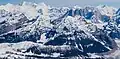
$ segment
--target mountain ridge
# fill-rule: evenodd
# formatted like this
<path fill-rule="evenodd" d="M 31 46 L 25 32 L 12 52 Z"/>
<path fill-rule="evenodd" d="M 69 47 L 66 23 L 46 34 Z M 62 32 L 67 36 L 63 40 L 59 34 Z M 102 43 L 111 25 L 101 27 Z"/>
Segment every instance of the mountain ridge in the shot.
<path fill-rule="evenodd" d="M 6 49 L 14 49 L 10 51 L 6 50 L 1 53 L 1 56 L 4 52 L 4 55 L 9 54 L 17 55 L 20 59 L 21 58 L 23 57 L 19 56 L 19 53 L 21 53 L 21 55 L 26 55 L 26 57 L 35 58 L 39 57 L 39 55 L 43 57 L 46 57 L 47 54 L 47 58 L 53 58 L 54 54 L 56 54 L 58 55 L 54 57 L 61 58 L 68 58 L 72 57 L 75 58 L 79 57 L 88 58 L 92 57 L 93 55 L 97 58 L 103 58 L 105 57 L 100 55 L 110 55 L 107 53 L 112 53 L 118 49 L 118 47 L 114 40 L 120 38 L 120 27 L 119 19 L 120 21 L 119 14 L 119 10 L 118 8 L 118 12 L 115 8 L 106 6 L 103 5 L 103 6 L 94 7 L 88 6 L 84 8 L 79 8 L 81 7 L 76 6 L 72 8 L 66 7 L 59 8 L 47 6 L 47 5 L 43 3 L 39 4 L 31 3 L 24 2 L 23 4 L 19 5 L 15 5 L 11 4 L 3 5 L 0 6 L 0 42 L 1 44 L 0 45 L 4 47 L 9 47 Z M 16 44 L 22 47 L 16 51 L 13 50 L 16 48 L 18 47 L 13 45 Z M 27 48 L 21 45 L 22 44 L 24 44 L 29 47 Z M 11 58 L 18 58 L 16 57 L 11 55 Z M 4 43 L 8 43 L 8 45 L 4 45 Z M 51 48 L 57 46 L 59 48 Z M 22 51 L 23 48 L 26 51 Z M 26 53 L 30 53 L 33 55 L 28 54 Z M 31 41 L 31 43 L 28 42 Z M 61 47 L 65 46 L 64 47 L 64 48 Z M 6 59 L 8 57 L 7 55 Z M 30 43 L 30 47 L 29 45 Z"/>

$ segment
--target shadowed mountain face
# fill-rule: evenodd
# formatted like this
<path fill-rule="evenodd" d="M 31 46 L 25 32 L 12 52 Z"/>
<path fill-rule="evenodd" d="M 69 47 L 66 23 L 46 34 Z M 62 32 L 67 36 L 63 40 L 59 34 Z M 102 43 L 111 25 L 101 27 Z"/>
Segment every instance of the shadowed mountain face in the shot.
<path fill-rule="evenodd" d="M 76 8 L 72 8 L 66 7 L 68 8 L 62 7 L 64 8 L 49 7 L 44 4 L 36 5 L 28 3 L 29 4 L 25 3 L 23 5 L 19 5 L 16 7 L 13 5 L 9 4 L 6 6 L 11 5 L 7 8 L 9 9 L 0 9 L 0 41 L 1 45 L 4 43 L 10 43 L 7 45 L 6 46 L 11 48 L 13 50 L 16 48 L 15 52 L 11 51 L 7 51 L 6 54 L 11 54 L 20 56 L 25 54 L 25 57 L 28 58 L 44 58 L 42 57 L 51 58 L 69 58 L 74 57 L 72 58 L 80 57 L 84 58 L 87 57 L 89 58 L 94 54 L 100 57 L 97 58 L 102 58 L 101 54 L 107 53 L 107 52 L 115 50 L 116 47 L 117 49 L 117 46 L 113 39 L 118 38 L 120 38 L 120 32 L 119 25 L 120 27 L 119 16 L 119 10 L 116 12 L 115 9 L 107 6 L 105 7 L 94 7 Z M 31 8 L 27 11 L 26 11 L 21 7 L 26 7 L 26 5 L 29 9 L 29 7 Z M 15 12 L 11 11 L 13 10 L 8 8 L 12 7 L 10 6 L 14 7 Z M 18 48 L 15 44 L 19 46 L 21 47 L 19 48 Z M 53 54 L 57 52 L 57 56 Z M 32 43 L 27 42 L 25 41 L 31 41 Z M 27 54 L 25 53 L 30 53 L 34 55 Z M 117 15 L 113 15 L 114 13 L 117 13 Z M 22 47 L 22 44 L 26 44 L 24 45 Z M 27 46 L 29 47 L 24 47 Z M 54 56 L 56 57 L 51 57 Z"/>

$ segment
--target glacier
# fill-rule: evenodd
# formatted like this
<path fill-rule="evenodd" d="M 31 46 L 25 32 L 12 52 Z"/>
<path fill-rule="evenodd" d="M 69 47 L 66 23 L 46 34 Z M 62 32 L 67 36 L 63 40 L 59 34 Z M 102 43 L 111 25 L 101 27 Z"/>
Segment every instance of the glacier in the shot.
<path fill-rule="evenodd" d="M 81 7 L 77 6 L 69 7 L 56 7 L 47 5 L 44 3 L 39 3 L 39 4 L 27 2 L 23 2 L 22 4 L 15 5 L 9 3 L 5 5 L 1 5 L 0 8 L 0 54 L 0 58 L 15 59 L 38 59 L 42 58 L 47 59 L 54 59 L 52 58 L 59 59 L 80 59 L 99 58 L 104 59 L 108 58 L 114 58 L 112 59 L 118 58 L 119 54 L 116 52 L 120 52 L 119 48 L 120 30 L 120 9 L 119 9 L 105 5 L 100 5 L 96 7 L 91 6 Z M 111 55 L 115 56 L 111 57 Z"/>

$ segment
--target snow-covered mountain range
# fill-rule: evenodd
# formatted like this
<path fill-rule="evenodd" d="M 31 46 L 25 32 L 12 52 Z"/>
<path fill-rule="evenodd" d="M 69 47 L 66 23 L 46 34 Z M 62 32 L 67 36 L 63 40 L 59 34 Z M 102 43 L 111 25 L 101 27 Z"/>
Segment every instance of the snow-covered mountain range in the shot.
<path fill-rule="evenodd" d="M 65 59 L 90 58 L 115 58 L 113 57 L 107 57 L 111 54 L 115 52 L 119 48 L 115 41 L 115 40 L 120 39 L 120 9 L 119 9 L 104 5 L 96 6 L 98 7 L 87 6 L 82 8 L 78 6 L 70 7 L 54 7 L 47 5 L 43 3 L 38 4 L 34 3 L 27 2 L 23 2 L 23 4 L 16 5 L 8 3 L 8 4 L 0 6 L 0 54 L 0 58 L 14 58 L 12 59 L 19 58 L 25 59 L 34 58 L 46 58 L 50 59 L 54 58 L 58 59 Z"/>

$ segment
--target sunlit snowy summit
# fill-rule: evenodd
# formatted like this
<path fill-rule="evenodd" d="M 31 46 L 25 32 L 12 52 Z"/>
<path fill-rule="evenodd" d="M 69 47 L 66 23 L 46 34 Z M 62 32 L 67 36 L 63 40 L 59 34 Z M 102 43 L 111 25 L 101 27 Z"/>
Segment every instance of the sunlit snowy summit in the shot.
<path fill-rule="evenodd" d="M 81 7 L 77 6 L 69 7 L 56 7 L 47 5 L 44 3 L 39 3 L 39 4 L 28 2 L 24 2 L 21 4 L 15 5 L 9 3 L 5 5 L 0 5 L 0 58 L 15 59 L 41 59 L 39 58 L 48 59 L 80 59 L 99 58 L 103 59 L 108 58 L 116 58 L 116 56 L 120 56 L 119 54 L 118 54 L 114 56 L 110 56 L 113 54 L 117 51 L 119 51 L 119 47 L 115 41 L 116 40 L 120 39 L 120 9 L 119 9 L 105 5 L 100 5 L 96 7 L 90 6 Z"/>

